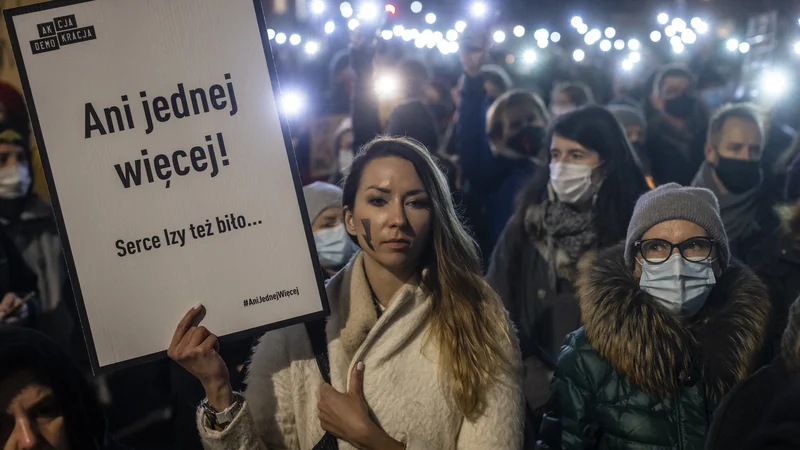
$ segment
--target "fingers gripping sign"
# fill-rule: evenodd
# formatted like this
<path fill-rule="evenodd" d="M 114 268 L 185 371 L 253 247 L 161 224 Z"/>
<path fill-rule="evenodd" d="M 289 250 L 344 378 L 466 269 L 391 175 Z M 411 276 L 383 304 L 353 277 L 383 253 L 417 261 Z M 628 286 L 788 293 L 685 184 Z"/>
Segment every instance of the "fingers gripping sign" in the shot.
<path fill-rule="evenodd" d="M 369 416 L 369 410 L 363 395 L 364 362 L 358 362 L 351 372 L 348 393 L 341 393 L 327 383 L 323 384 L 320 390 L 320 397 L 318 405 L 319 417 L 322 428 L 337 437 L 355 445 L 366 442 L 376 426 Z"/>

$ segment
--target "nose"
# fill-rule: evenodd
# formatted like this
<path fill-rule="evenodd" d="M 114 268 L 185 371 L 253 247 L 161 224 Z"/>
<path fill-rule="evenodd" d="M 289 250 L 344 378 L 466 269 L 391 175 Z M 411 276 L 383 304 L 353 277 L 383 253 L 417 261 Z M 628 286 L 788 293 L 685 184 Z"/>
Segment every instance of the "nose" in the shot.
<path fill-rule="evenodd" d="M 39 441 L 38 432 L 27 418 L 23 418 L 18 420 L 10 438 L 10 442 L 16 442 L 16 447 L 12 446 L 11 448 L 15 448 L 21 450 L 32 450 L 38 447 Z"/>
<path fill-rule="evenodd" d="M 395 202 L 393 207 L 390 210 L 389 225 L 393 227 L 401 227 L 406 224 L 407 220 L 404 202 L 400 200 Z"/>

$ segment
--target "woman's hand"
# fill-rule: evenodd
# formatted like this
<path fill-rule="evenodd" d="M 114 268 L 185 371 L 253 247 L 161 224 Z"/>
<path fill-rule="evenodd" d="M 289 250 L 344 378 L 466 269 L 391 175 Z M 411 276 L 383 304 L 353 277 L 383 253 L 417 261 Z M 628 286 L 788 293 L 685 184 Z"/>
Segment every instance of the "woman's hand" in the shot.
<path fill-rule="evenodd" d="M 351 373 L 348 393 L 342 394 L 327 383 L 323 384 L 320 391 L 320 399 L 318 404 L 319 416 L 321 425 L 324 430 L 362 450 L 368 450 L 379 449 L 383 450 L 404 449 L 405 445 L 393 439 L 375 424 L 369 416 L 369 411 L 363 395 L 363 385 L 364 363 L 358 362 Z"/>
<path fill-rule="evenodd" d="M 219 348 L 218 338 L 202 326 L 198 326 L 205 314 L 205 309 L 201 304 L 188 311 L 178 325 L 168 350 L 168 356 L 179 364 L 200 381 L 205 390 L 210 406 L 218 411 L 224 410 L 234 402 L 233 392 L 230 385 L 228 368 L 218 352 Z"/>
<path fill-rule="evenodd" d="M 14 325 L 18 325 L 22 326 L 26 324 L 30 315 L 27 304 L 25 304 L 26 300 L 21 298 L 14 293 L 9 292 L 5 294 L 0 302 L 0 324 Z"/>

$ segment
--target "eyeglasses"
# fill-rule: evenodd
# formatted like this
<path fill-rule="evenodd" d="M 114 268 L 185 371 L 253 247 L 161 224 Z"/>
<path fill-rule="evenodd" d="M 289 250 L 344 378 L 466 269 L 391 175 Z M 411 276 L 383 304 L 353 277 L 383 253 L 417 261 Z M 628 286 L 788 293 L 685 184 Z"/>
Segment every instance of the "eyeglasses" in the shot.
<path fill-rule="evenodd" d="M 655 264 L 660 264 L 666 262 L 671 256 L 676 247 L 684 259 L 691 262 L 701 262 L 706 260 L 711 257 L 715 243 L 714 239 L 706 237 L 692 237 L 678 244 L 674 244 L 664 239 L 654 239 L 640 240 L 635 242 L 635 246 L 637 250 L 648 263 Z"/>

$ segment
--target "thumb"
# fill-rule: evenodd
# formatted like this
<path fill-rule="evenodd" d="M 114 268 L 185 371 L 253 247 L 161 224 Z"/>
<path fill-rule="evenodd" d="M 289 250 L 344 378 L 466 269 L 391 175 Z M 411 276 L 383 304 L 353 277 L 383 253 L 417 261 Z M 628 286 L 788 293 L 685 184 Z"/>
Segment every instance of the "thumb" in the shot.
<path fill-rule="evenodd" d="M 348 391 L 348 395 L 353 395 L 363 399 L 363 386 L 364 362 L 359 361 L 354 367 L 351 373 L 349 387 Z"/>

